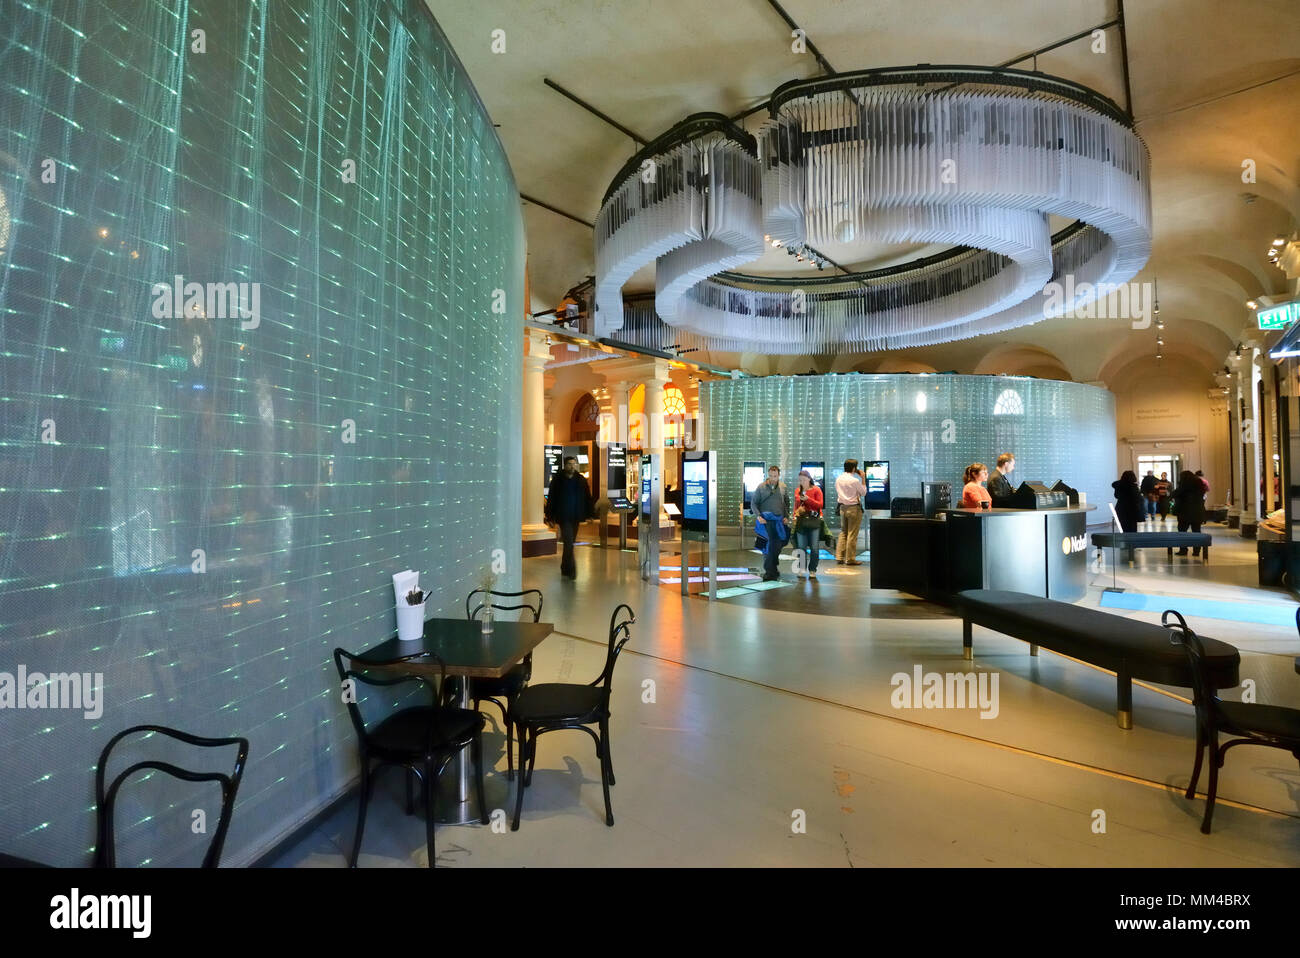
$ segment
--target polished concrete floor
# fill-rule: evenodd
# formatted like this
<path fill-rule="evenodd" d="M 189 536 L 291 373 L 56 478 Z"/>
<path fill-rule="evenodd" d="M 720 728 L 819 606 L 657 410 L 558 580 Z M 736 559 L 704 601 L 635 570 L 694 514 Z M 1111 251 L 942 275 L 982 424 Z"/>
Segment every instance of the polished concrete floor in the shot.
<path fill-rule="evenodd" d="M 1205 799 L 1183 799 L 1193 757 L 1193 725 L 1187 690 L 1140 686 L 1134 689 L 1134 729 L 1122 731 L 1115 722 L 1115 683 L 1111 674 L 1046 651 L 1032 658 L 1025 643 L 977 628 L 973 664 L 961 660 L 961 622 L 916 597 L 870 588 L 870 569 L 823 561 L 816 582 L 786 574 L 784 587 L 712 602 L 639 580 L 635 553 L 580 547 L 577 582 L 560 578 L 556 556 L 525 560 L 524 583 L 543 589 L 556 633 L 537 649 L 533 681 L 589 681 L 600 672 L 610 612 L 622 600 L 637 610 L 633 638 L 615 671 L 612 726 L 615 828 L 605 826 L 598 763 L 591 739 L 576 731 L 543 735 L 519 831 L 480 826 L 439 826 L 438 866 L 1028 866 L 1295 866 L 1300 863 L 1300 768 L 1287 752 L 1246 746 L 1228 753 L 1211 836 L 1198 832 Z M 1296 607 L 1286 590 L 1258 588 L 1255 543 L 1212 525 L 1215 542 L 1210 565 L 1151 549 L 1115 570 L 1119 586 L 1170 598 L 1193 597 Z M 1242 680 L 1251 679 L 1259 702 L 1300 707 L 1296 629 L 1193 617 L 1192 628 L 1242 649 Z M 427 866 L 422 821 L 405 813 L 401 775 L 390 771 L 371 802 L 361 866 Z M 895 674 L 969 672 L 998 679 L 996 708 L 895 708 Z M 342 866 L 358 810 L 352 798 L 276 863 L 287 866 Z M 489 806 L 511 816 L 515 792 L 505 781 L 503 739 L 489 720 Z M 1113 570 L 1092 571 L 1087 604 L 1096 606 Z M 728 567 L 759 566 L 759 556 L 736 548 L 720 557 Z M 1158 613 L 1129 612 L 1133 618 L 1158 622 Z"/>

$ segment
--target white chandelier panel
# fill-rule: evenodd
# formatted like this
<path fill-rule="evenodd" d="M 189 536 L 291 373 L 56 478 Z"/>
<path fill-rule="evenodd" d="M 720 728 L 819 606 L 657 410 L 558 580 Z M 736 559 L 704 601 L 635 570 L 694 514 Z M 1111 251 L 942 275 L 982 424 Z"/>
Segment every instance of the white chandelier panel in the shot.
<path fill-rule="evenodd" d="M 1098 284 L 1126 283 L 1147 262 L 1151 244 L 1148 152 L 1115 106 L 1089 90 L 1039 75 L 971 68 L 915 69 L 788 84 L 773 97 L 770 119 L 759 132 L 759 168 L 741 143 L 713 132 L 665 154 L 683 170 L 670 191 L 646 192 L 633 174 L 606 200 L 597 223 L 597 294 L 599 330 L 621 327 L 621 287 L 635 270 L 657 258 L 656 309 L 665 323 L 707 338 L 715 348 L 778 353 L 882 349 L 949 341 L 1036 322 L 1085 303 Z M 759 257 L 762 233 L 789 246 L 834 242 L 941 243 L 958 247 L 953 254 L 909 268 L 799 281 L 732 274 L 724 271 Z M 1070 275 L 1082 295 L 1050 309 L 1041 294 L 1046 283 Z M 1078 221 L 1052 244 L 1048 215 Z"/>

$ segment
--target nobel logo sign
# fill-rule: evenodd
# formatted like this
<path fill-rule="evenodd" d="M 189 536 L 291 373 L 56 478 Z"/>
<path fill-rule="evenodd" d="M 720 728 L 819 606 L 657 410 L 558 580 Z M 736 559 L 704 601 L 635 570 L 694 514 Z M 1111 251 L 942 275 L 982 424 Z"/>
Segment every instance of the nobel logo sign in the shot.
<path fill-rule="evenodd" d="M 1082 552 L 1086 550 L 1087 546 L 1087 536 L 1086 534 L 1075 536 L 1067 536 L 1062 539 L 1062 548 L 1063 554 L 1068 555 L 1078 552 Z"/>

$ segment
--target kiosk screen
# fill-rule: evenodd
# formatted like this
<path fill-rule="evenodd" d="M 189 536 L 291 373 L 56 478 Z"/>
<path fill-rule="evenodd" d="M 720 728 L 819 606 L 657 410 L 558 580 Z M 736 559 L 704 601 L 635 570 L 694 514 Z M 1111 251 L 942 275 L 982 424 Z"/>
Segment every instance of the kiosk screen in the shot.
<path fill-rule="evenodd" d="M 746 511 L 750 510 L 752 494 L 765 479 L 766 464 L 762 462 L 746 461 L 743 466 L 743 504 Z"/>

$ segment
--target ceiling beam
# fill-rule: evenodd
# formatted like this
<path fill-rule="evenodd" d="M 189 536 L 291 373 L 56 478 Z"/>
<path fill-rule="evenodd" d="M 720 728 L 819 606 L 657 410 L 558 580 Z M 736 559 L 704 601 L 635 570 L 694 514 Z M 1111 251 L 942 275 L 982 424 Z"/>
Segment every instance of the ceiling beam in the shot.
<path fill-rule="evenodd" d="M 543 78 L 544 84 L 620 131 L 643 147 L 648 141 L 633 131 L 616 121 L 606 114 L 548 78 Z"/>
<path fill-rule="evenodd" d="M 591 222 L 584 220 L 576 216 L 528 195 L 520 193 L 520 197 L 522 201 L 535 205 L 580 224 L 592 229 L 595 229 L 595 224 Z"/>

